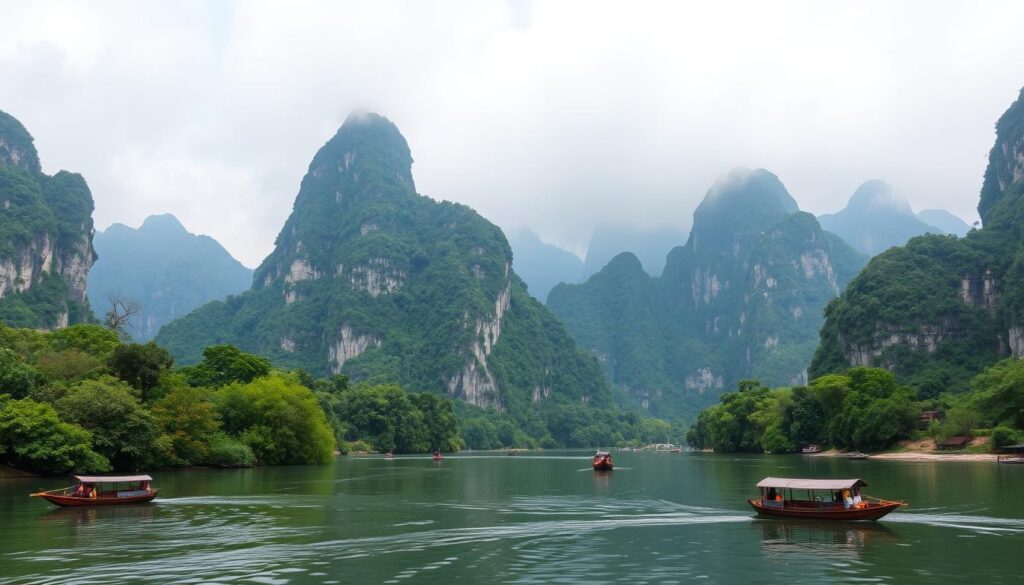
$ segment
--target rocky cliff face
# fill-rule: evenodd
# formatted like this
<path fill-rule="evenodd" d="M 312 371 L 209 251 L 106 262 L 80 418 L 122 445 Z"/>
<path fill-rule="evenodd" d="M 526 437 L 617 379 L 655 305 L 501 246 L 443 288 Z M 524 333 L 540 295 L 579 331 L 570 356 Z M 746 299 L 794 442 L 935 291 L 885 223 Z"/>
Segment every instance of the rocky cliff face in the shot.
<path fill-rule="evenodd" d="M 205 303 L 245 291 L 251 286 L 253 271 L 240 264 L 213 238 L 189 233 L 172 214 L 149 216 L 137 230 L 118 223 L 95 235 L 94 245 L 99 257 L 89 274 L 88 290 L 98 318 L 108 309 L 110 296 L 119 296 L 141 303 L 141 312 L 130 325 L 129 333 L 137 342 L 152 339 L 163 325 L 190 312 Z"/>
<path fill-rule="evenodd" d="M 778 178 L 765 170 L 738 169 L 717 182 L 694 213 L 693 230 L 686 244 L 670 252 L 662 277 L 649 278 L 633 255 L 623 253 L 583 285 L 559 285 L 549 295 L 549 305 L 583 345 L 597 354 L 614 382 L 634 396 L 642 406 L 662 416 L 686 415 L 711 402 L 741 379 L 756 378 L 773 385 L 798 383 L 806 379 L 806 369 L 815 348 L 814 338 L 824 309 L 865 261 L 837 237 L 822 230 L 812 215 L 801 212 Z"/>
<path fill-rule="evenodd" d="M 89 270 L 95 259 L 92 243 L 93 225 L 92 220 L 93 200 L 82 176 L 62 171 L 51 177 L 42 173 L 32 137 L 16 119 L 0 110 L 0 320 L 10 325 L 50 329 L 90 320 L 86 287 Z"/>
<path fill-rule="evenodd" d="M 830 306 L 810 374 L 818 375 L 856 365 L 883 366 L 896 372 L 903 380 L 918 386 L 922 395 L 929 396 L 945 390 L 965 389 L 970 377 L 1002 356 L 1024 356 L 1021 325 L 1024 321 L 1024 237 L 1020 228 L 1024 225 L 1024 92 L 998 121 L 996 142 L 990 153 L 978 208 L 984 227 L 958 239 L 950 236 L 924 236 L 877 256 L 851 284 L 841 298 Z"/>
<path fill-rule="evenodd" d="M 400 382 L 411 390 L 437 391 L 477 406 L 513 411 L 553 404 L 611 404 L 611 391 L 596 362 L 574 344 L 562 326 L 530 295 L 511 268 L 512 254 L 502 231 L 464 205 L 432 200 L 415 192 L 409 147 L 392 122 L 373 114 L 352 115 L 315 156 L 273 251 L 255 271 L 252 290 L 223 302 L 212 303 L 164 327 L 157 339 L 185 363 L 196 361 L 206 344 L 228 342 L 266 356 L 278 363 L 320 373 L 344 373 L 356 379 Z"/>

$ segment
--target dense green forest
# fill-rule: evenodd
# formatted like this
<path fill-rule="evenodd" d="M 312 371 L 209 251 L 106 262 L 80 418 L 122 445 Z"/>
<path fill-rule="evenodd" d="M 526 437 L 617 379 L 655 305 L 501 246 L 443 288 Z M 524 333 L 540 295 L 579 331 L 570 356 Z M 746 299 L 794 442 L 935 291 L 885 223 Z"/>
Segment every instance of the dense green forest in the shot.
<path fill-rule="evenodd" d="M 0 462 L 35 472 L 131 470 L 156 467 L 231 466 L 325 463 L 334 451 L 365 450 L 402 453 L 514 447 L 603 446 L 661 441 L 681 435 L 680 429 L 633 412 L 600 411 L 579 405 L 563 405 L 545 412 L 545 417 L 524 428 L 506 413 L 460 403 L 429 393 L 414 393 L 392 383 L 351 383 L 343 374 L 317 378 L 302 370 L 290 371 L 275 368 L 270 361 L 226 344 L 207 347 L 199 364 L 177 368 L 169 352 L 153 342 L 142 344 L 123 341 L 116 333 L 96 325 L 80 324 L 48 333 L 0 326 Z"/>
<path fill-rule="evenodd" d="M 904 439 L 929 437 L 938 440 L 956 436 L 990 435 L 992 449 L 1024 441 L 1024 361 L 1010 358 L 993 365 L 971 380 L 969 392 L 947 393 L 935 398 L 921 396 L 919 390 L 899 383 L 894 373 L 878 368 L 855 367 L 838 374 L 829 374 L 816 379 L 806 386 L 770 389 L 754 381 L 741 382 L 737 391 L 724 394 L 720 404 L 704 409 L 688 432 L 687 441 L 695 448 L 713 449 L 717 452 L 793 452 L 811 444 L 850 450 L 871 451 L 889 448 Z M 921 412 L 926 410 L 943 412 L 942 422 L 934 421 L 926 429 L 919 426 Z"/>

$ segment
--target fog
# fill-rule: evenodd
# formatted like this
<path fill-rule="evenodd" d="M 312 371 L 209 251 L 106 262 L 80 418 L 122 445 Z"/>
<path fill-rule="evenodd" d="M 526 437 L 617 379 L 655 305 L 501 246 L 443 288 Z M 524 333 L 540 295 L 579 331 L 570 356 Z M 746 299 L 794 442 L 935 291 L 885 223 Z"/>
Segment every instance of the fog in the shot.
<path fill-rule="evenodd" d="M 255 266 L 272 248 L 310 159 L 353 109 L 368 108 L 394 120 L 411 145 L 419 192 L 468 204 L 507 230 L 530 227 L 545 239 L 582 254 L 591 230 L 603 223 L 688 226 L 694 207 L 717 178 L 735 167 L 766 168 L 779 176 L 803 209 L 820 214 L 839 210 L 863 180 L 883 178 L 916 209 L 945 208 L 971 222 L 995 122 L 1024 85 L 1024 4 L 1017 2 L 684 3 L 516 2 L 193 2 L 135 3 L 27 2 L 2 0 L 0 4 L 0 105 L 33 132 L 46 173 L 66 168 L 84 174 L 93 191 L 98 229 L 116 222 L 137 226 L 149 214 L 171 212 L 192 231 L 212 235 L 245 264 Z"/>

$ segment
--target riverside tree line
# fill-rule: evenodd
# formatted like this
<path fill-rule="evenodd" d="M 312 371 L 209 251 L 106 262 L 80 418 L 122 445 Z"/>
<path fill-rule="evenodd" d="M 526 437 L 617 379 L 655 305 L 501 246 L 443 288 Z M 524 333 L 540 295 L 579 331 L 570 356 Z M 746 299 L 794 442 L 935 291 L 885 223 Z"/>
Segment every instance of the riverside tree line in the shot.
<path fill-rule="evenodd" d="M 968 391 L 943 393 L 934 398 L 931 388 L 918 389 L 899 383 L 893 373 L 879 368 L 857 367 L 819 377 L 806 386 L 770 389 L 755 381 L 740 382 L 738 391 L 723 394 L 721 403 L 704 409 L 686 435 L 692 447 L 725 452 L 794 452 L 809 444 L 846 449 L 870 451 L 888 448 L 905 439 L 931 437 L 939 441 L 954 436 L 989 435 L 992 449 L 1024 441 L 1024 361 L 1010 358 L 991 366 L 972 379 Z M 943 421 L 934 421 L 926 428 L 919 428 L 920 414 L 928 409 L 944 412 Z"/>

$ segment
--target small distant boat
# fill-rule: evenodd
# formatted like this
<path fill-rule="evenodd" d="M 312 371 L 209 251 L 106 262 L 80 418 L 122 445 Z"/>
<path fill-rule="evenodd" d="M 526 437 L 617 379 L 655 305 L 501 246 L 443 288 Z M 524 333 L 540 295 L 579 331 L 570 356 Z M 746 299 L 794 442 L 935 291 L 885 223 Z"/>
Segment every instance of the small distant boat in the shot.
<path fill-rule="evenodd" d="M 801 451 L 804 454 L 813 454 L 820 453 L 821 449 L 819 445 L 814 444 L 810 444 L 802 448 Z"/>
<path fill-rule="evenodd" d="M 384 457 L 387 458 L 394 458 L 394 453 L 390 451 L 389 451 L 385 453 L 384 452 Z"/>
<path fill-rule="evenodd" d="M 850 460 L 865 460 L 871 457 L 867 454 L 859 452 L 849 452 L 843 455 Z"/>
<path fill-rule="evenodd" d="M 432 459 L 435 461 L 440 461 L 443 459 L 442 454 L 439 450 L 435 450 L 432 455 Z"/>
<path fill-rule="evenodd" d="M 593 458 L 593 469 L 597 471 L 608 471 L 613 469 L 613 464 L 610 452 L 606 452 L 598 451 Z"/>
<path fill-rule="evenodd" d="M 54 504 L 64 507 L 104 506 L 151 502 L 155 498 L 159 490 L 151 487 L 152 478 L 148 475 L 100 476 L 72 475 L 70 487 L 29 494 L 33 497 L 40 497 Z"/>
<path fill-rule="evenodd" d="M 766 477 L 757 484 L 762 497 L 747 500 L 758 515 L 767 516 L 849 521 L 858 520 L 878 520 L 906 502 L 885 500 L 861 495 L 860 488 L 868 486 L 862 479 L 798 479 Z M 806 492 L 808 499 L 797 499 L 795 492 Z M 825 497 L 814 495 L 824 491 Z"/>
<path fill-rule="evenodd" d="M 681 453 L 682 451 L 682 449 L 678 447 L 674 448 L 669 450 L 670 453 Z"/>

